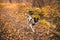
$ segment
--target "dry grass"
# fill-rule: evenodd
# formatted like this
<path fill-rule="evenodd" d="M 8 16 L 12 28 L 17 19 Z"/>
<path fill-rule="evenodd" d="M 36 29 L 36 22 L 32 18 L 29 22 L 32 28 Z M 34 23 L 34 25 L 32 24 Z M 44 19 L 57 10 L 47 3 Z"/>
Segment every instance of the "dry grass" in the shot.
<path fill-rule="evenodd" d="M 50 36 L 53 35 L 50 31 L 48 35 L 47 33 L 47 29 L 43 28 L 45 27 L 41 25 L 43 24 L 36 24 L 34 27 L 34 28 L 36 32 L 37 33 L 33 33 L 29 27 L 29 24 L 28 24 L 26 19 L 24 15 L 25 11 L 26 13 L 28 9 L 32 8 L 30 3 L 19 3 L 21 4 L 15 3 L 17 4 L 13 3 L 0 3 L 0 7 L 2 11 L 0 11 L 1 16 L 0 17 L 0 23 L 1 21 L 0 25 L 1 29 L 0 30 L 0 36 L 1 40 L 52 40 L 54 39 Z M 30 4 L 30 5 L 29 6 L 29 4 Z M 17 12 L 17 13 L 16 14 L 16 12 Z M 4 25 L 3 26 L 3 24 L 4 24 Z"/>

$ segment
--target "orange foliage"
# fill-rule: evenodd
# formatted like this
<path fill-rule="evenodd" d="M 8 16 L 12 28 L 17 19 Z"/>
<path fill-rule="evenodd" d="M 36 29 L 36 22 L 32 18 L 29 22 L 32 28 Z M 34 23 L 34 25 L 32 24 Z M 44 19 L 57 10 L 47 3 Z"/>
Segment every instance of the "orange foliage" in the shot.
<path fill-rule="evenodd" d="M 8 9 L 14 10 L 18 9 L 18 4 L 13 4 L 7 3 L 3 3 L 1 4 L 0 4 L 2 7 L 3 8 L 10 8 Z"/>

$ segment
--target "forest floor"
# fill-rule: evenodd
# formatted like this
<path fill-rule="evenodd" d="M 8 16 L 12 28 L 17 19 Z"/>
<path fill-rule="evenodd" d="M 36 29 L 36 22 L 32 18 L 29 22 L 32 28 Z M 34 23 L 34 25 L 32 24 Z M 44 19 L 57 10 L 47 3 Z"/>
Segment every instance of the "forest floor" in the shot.
<path fill-rule="evenodd" d="M 37 23 L 36 25 L 33 26 L 33 28 L 34 28 L 35 32 L 32 32 L 31 28 L 30 28 L 26 18 L 25 17 L 24 13 L 19 13 L 18 12 L 16 13 L 16 11 L 18 8 L 16 8 L 16 10 L 15 10 L 15 8 L 14 8 L 16 6 L 12 7 L 11 5 L 10 7 L 12 7 L 13 8 L 13 10 L 12 9 L 9 9 L 9 6 L 7 6 L 3 8 L 0 8 L 1 9 L 0 14 L 1 16 L 0 16 L 0 23 L 1 24 L 0 27 L 1 29 L 0 29 L 0 40 L 56 40 L 56 39 L 54 39 L 54 37 L 53 36 L 54 34 L 50 31 L 44 27 L 45 26 L 39 23 Z M 57 40 L 58 40 L 58 39 Z"/>

